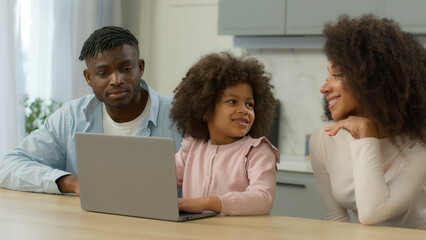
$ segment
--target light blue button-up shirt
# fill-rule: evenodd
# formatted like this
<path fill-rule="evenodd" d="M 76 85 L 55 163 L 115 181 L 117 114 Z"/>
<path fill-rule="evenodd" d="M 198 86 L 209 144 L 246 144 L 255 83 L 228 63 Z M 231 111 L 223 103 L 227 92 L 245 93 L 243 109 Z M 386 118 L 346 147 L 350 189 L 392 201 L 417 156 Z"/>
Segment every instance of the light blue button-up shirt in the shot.
<path fill-rule="evenodd" d="M 55 181 L 60 177 L 69 174 L 78 174 L 76 157 L 75 142 L 75 132 L 102 133 L 102 103 L 92 94 L 66 103 L 59 109 L 46 119 L 45 123 L 37 130 L 28 135 L 19 146 L 13 149 L 6 155 L 0 159 L 0 187 L 24 191 L 28 191 L 52 193 L 60 193 L 57 185 Z M 148 115 L 140 125 L 135 134 L 138 136 L 152 136 L 173 138 L 175 146 L 175 153 L 180 149 L 182 138 L 175 128 L 171 128 L 171 122 L 169 118 L 169 113 L 171 106 L 171 98 L 157 93 L 141 78 L 141 86 L 149 92 L 151 103 Z"/>

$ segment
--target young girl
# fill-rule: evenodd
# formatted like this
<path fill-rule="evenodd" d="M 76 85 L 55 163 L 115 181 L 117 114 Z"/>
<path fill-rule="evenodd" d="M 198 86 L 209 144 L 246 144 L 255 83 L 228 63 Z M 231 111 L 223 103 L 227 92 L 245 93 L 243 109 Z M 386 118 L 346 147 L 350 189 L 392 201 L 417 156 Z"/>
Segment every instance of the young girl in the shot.
<path fill-rule="evenodd" d="M 180 132 L 185 137 L 180 150 L 175 156 L 178 187 L 182 187 L 182 197 L 178 203 L 181 211 L 198 213 L 209 210 L 228 215 L 251 215 L 268 214 L 272 207 L 274 198 L 276 182 L 276 164 L 279 159 L 279 154 L 276 148 L 263 136 L 268 133 L 273 117 L 273 109 L 276 101 L 272 92 L 273 87 L 270 83 L 270 76 L 265 73 L 263 65 L 253 58 L 242 57 L 238 58 L 227 52 L 212 54 L 202 57 L 198 63 L 191 67 L 182 81 L 176 89 L 170 116 Z"/>

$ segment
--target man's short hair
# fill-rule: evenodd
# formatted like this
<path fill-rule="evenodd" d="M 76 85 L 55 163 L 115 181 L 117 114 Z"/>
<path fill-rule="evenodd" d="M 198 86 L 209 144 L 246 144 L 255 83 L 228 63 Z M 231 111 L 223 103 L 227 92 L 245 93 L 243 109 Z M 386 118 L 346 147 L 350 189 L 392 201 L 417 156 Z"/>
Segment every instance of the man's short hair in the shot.
<path fill-rule="evenodd" d="M 134 35 L 128 30 L 121 27 L 113 26 L 107 26 L 97 30 L 93 32 L 90 36 L 85 42 L 80 53 L 79 60 L 85 60 L 87 57 L 92 58 L 97 54 L 107 50 L 113 49 L 119 46 L 128 45 L 136 48 L 139 54 L 138 41 Z"/>

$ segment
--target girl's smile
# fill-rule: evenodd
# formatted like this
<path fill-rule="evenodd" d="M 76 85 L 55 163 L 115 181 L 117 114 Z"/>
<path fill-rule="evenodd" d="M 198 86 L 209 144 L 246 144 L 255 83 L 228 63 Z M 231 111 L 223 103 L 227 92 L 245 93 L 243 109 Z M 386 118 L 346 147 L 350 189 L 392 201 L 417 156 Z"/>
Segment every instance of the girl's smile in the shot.
<path fill-rule="evenodd" d="M 240 118 L 232 120 L 237 124 L 243 127 L 247 127 L 249 123 L 249 119 L 247 118 Z"/>

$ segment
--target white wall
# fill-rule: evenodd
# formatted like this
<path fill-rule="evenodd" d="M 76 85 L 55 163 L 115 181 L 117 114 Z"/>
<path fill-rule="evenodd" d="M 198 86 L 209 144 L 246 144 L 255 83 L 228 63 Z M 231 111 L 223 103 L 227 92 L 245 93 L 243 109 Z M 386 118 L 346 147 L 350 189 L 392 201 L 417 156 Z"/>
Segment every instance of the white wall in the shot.
<path fill-rule="evenodd" d="M 144 16 L 139 34 L 141 40 L 141 52 L 146 61 L 146 68 L 144 77 L 154 89 L 163 94 L 173 97 L 173 91 L 190 66 L 198 60 L 200 56 L 215 51 L 227 50 L 229 49 L 238 54 L 247 51 L 262 61 L 273 76 L 273 82 L 276 88 L 276 96 L 281 102 L 280 131 L 280 144 L 279 149 L 283 155 L 305 155 L 305 135 L 310 133 L 322 125 L 320 117 L 322 113 L 320 88 L 327 76 L 327 60 L 321 50 L 247 50 L 233 48 L 232 36 L 217 36 L 218 0 L 162 0 L 152 1 L 146 0 L 139 5 L 140 11 Z M 127 8 L 135 9 L 136 7 L 128 5 Z"/>
<path fill-rule="evenodd" d="M 171 96 L 173 95 L 173 91 L 191 65 L 198 61 L 201 56 L 211 52 L 225 50 L 232 48 L 232 37 L 228 36 L 217 36 L 217 22 L 218 0 L 196 0 L 191 1 L 173 0 L 158 0 L 153 5 L 152 31 L 151 58 L 147 65 L 150 71 L 148 82 L 159 92 Z"/>

